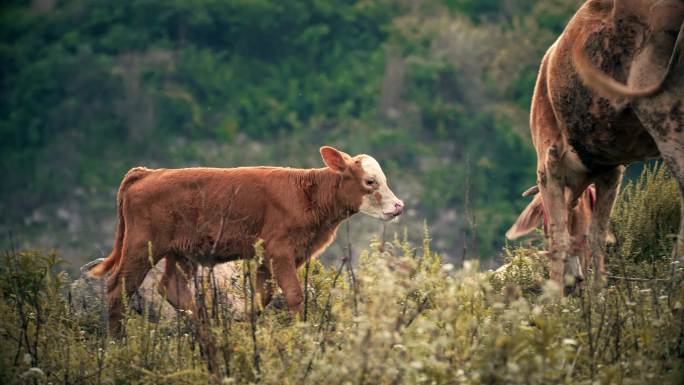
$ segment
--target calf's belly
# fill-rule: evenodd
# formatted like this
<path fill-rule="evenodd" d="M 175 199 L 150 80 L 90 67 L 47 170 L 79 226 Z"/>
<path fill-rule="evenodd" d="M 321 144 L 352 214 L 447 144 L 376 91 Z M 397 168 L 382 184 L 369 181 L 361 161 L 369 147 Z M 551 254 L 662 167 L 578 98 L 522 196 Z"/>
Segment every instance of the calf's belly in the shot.
<path fill-rule="evenodd" d="M 186 258 L 201 265 L 208 266 L 220 263 L 228 262 L 251 257 L 254 255 L 253 245 L 256 239 L 233 239 L 227 237 L 222 240 L 209 235 L 205 235 L 192 239 L 177 239 L 172 242 L 171 253 L 181 255 Z"/>

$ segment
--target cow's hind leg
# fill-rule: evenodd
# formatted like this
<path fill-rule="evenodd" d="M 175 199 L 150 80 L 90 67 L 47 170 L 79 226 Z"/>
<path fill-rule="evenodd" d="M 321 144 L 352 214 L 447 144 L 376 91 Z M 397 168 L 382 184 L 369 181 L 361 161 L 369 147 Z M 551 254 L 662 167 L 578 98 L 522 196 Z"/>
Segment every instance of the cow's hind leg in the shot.
<path fill-rule="evenodd" d="M 678 237 L 673 252 L 673 258 L 684 262 L 684 70 L 683 33 L 681 28 L 674 51 L 670 59 L 676 59 L 676 62 L 671 63 L 673 70 L 661 92 L 654 97 L 639 99 L 635 104 L 637 114 L 639 119 L 649 132 L 653 138 L 663 159 L 667 162 L 673 175 L 676 179 L 679 185 L 682 207 L 680 211 L 680 225 Z"/>
<path fill-rule="evenodd" d="M 680 210 L 680 225 L 678 237 L 673 252 L 673 258 L 684 262 L 684 54 L 679 54 L 676 68 L 662 92 L 655 97 L 641 99 L 636 102 L 636 111 L 640 121 L 646 128 L 653 138 L 662 157 L 668 165 L 673 176 L 678 182 L 682 204 L 682 210 Z"/>
<path fill-rule="evenodd" d="M 624 166 L 619 166 L 615 168 L 595 176 L 594 181 L 596 188 L 596 199 L 589 230 L 589 246 L 591 253 L 593 262 L 594 280 L 595 285 L 600 286 L 604 285 L 606 281 L 605 260 L 605 249 L 610 217 L 624 172 Z"/>
<path fill-rule="evenodd" d="M 554 144 L 548 148 L 544 161 L 540 162 L 538 172 L 538 183 L 544 204 L 548 212 L 549 226 L 549 248 L 550 270 L 550 279 L 558 284 L 562 289 L 565 283 L 564 276 L 564 270 L 569 244 L 569 236 L 567 225 L 568 211 L 564 192 L 565 190 L 565 177 L 561 165 L 561 152 L 559 147 Z"/>
<path fill-rule="evenodd" d="M 569 191 L 567 205 L 567 210 L 568 216 L 567 220 L 570 237 L 570 242 L 568 256 L 565 267 L 566 271 L 565 274 L 575 277 L 575 281 L 565 287 L 569 293 L 583 287 L 583 283 L 587 274 L 586 267 L 587 269 L 589 256 L 587 241 L 587 233 L 591 218 L 591 213 L 586 210 L 591 210 L 587 201 L 587 191 L 589 180 L 583 175 L 575 173 L 570 181 Z"/>

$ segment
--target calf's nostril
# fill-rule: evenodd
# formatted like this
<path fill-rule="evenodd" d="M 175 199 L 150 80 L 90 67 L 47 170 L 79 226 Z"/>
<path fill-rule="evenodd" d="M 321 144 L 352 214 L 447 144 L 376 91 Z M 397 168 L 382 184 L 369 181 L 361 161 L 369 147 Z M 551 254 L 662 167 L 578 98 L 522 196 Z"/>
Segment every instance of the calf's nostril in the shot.
<path fill-rule="evenodd" d="M 395 214 L 397 214 L 398 215 L 402 213 L 404 205 L 400 202 L 396 202 L 398 203 L 395 203 Z"/>

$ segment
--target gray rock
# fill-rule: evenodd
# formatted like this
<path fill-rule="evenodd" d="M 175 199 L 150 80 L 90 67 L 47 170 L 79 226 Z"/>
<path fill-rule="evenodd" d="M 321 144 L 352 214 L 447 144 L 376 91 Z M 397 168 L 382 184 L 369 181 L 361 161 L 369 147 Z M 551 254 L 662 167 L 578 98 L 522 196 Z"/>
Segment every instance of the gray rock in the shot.
<path fill-rule="evenodd" d="M 240 318 L 244 311 L 244 303 L 242 299 L 242 276 L 235 263 L 224 263 L 213 267 L 213 279 L 210 279 L 211 269 L 206 267 L 201 267 L 198 272 L 197 282 L 204 280 L 212 283 L 207 285 L 206 304 L 229 311 L 236 318 Z M 70 288 L 70 297 L 72 309 L 77 316 L 85 319 L 104 324 L 107 318 L 106 303 L 106 278 L 98 278 L 88 275 L 89 270 L 101 263 L 104 259 L 100 258 L 83 265 L 80 269 L 80 277 L 73 282 Z M 161 318 L 171 318 L 176 316 L 177 312 L 158 291 L 158 287 L 165 268 L 166 260 L 162 259 L 149 272 L 139 289 L 132 297 L 129 302 L 131 309 L 140 314 L 147 314 L 149 319 L 156 322 Z M 195 284 L 190 284 L 191 290 L 195 293 Z"/>

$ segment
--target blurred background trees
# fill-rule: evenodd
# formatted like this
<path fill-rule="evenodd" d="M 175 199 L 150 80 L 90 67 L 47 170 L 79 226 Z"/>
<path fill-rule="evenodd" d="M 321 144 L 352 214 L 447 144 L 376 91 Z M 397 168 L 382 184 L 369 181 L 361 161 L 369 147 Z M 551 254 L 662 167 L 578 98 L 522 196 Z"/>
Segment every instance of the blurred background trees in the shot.
<path fill-rule="evenodd" d="M 503 233 L 527 202 L 518 195 L 535 182 L 535 161 L 527 122 L 532 90 L 541 57 L 581 2 L 577 0 L 532 1 L 528 0 L 347 0 L 343 1 L 205 0 L 134 1 L 28 0 L 0 4 L 0 173 L 0 228 L 3 247 L 12 239 L 22 246 L 58 248 L 73 262 L 80 263 L 110 251 L 116 218 L 115 195 L 121 176 L 132 166 L 171 167 L 202 165 L 221 167 L 262 164 L 319 167 L 318 146 L 332 144 L 350 153 L 370 153 L 381 162 L 395 190 L 410 209 L 403 220 L 389 230 L 401 232 L 403 226 L 420 228 L 425 218 L 437 240 L 435 247 L 449 258 L 460 259 L 465 249 L 488 259 L 503 245 Z M 378 229 L 377 221 L 354 218 L 357 235 L 365 236 Z"/>

